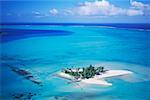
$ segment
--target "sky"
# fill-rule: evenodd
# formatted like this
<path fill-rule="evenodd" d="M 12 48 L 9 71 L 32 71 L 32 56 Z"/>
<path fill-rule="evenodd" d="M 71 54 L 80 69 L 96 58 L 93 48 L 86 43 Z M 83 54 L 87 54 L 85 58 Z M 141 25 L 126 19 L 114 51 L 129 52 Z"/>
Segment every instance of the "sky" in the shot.
<path fill-rule="evenodd" d="M 27 22 L 36 23 L 34 22 L 41 23 L 150 23 L 150 0 L 1 0 L 0 3 L 1 7 L 1 11 L 0 15 L 1 19 L 0 19 L 2 23 L 8 22 L 9 23 L 14 22 L 12 23 Z"/>

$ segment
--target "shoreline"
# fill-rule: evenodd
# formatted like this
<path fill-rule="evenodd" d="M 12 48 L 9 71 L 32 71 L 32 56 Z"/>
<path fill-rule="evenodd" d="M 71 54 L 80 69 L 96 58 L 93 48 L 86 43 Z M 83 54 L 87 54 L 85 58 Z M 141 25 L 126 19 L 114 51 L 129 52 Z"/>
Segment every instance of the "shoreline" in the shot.
<path fill-rule="evenodd" d="M 129 75 L 133 73 L 133 72 L 126 70 L 109 70 L 105 72 L 100 75 L 96 75 L 92 78 L 86 79 L 81 79 L 77 80 L 72 76 L 63 72 L 61 72 L 57 73 L 57 76 L 65 79 L 74 81 L 75 82 L 79 82 L 87 84 L 104 85 L 102 86 L 112 86 L 112 83 L 107 82 L 105 79 L 106 78 L 110 78 L 120 76 Z"/>

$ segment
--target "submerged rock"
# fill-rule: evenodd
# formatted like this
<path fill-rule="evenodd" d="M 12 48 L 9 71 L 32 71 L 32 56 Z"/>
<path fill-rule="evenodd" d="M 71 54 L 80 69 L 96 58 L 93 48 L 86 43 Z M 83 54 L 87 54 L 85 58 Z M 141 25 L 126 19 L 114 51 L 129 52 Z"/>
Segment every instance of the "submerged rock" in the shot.
<path fill-rule="evenodd" d="M 34 93 L 28 92 L 30 93 L 21 93 L 13 94 L 12 97 L 13 100 L 33 100 L 33 98 L 38 94 Z"/>
<path fill-rule="evenodd" d="M 24 77 L 26 79 L 32 82 L 33 83 L 37 84 L 41 86 L 43 86 L 41 84 L 42 82 L 34 76 L 33 77 L 32 73 L 24 69 L 19 68 L 12 66 L 8 65 L 8 66 L 11 70 L 19 75 Z"/>
<path fill-rule="evenodd" d="M 54 100 L 69 100 L 68 96 L 54 96 Z"/>

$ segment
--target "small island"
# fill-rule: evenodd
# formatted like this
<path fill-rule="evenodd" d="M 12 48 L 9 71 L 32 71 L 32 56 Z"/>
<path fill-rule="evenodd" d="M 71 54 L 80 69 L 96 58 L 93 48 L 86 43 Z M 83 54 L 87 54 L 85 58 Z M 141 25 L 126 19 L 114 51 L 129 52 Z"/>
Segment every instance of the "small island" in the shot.
<path fill-rule="evenodd" d="M 106 78 L 112 77 L 125 75 L 132 74 L 132 72 L 127 70 L 105 70 L 103 66 L 97 67 L 95 67 L 91 65 L 89 67 L 77 68 L 70 68 L 64 69 L 57 74 L 57 76 L 76 82 L 80 82 L 90 84 L 96 84 L 101 85 L 110 86 L 113 84 L 111 83 L 107 83 L 109 82 L 105 81 L 105 77 Z"/>

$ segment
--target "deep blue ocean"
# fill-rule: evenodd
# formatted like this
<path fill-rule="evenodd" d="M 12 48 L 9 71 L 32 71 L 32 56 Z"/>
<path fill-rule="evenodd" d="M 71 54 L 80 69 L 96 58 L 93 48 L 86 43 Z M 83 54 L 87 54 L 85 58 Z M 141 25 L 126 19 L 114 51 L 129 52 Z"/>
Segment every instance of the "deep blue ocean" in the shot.
<path fill-rule="evenodd" d="M 55 24 L 39 24 L 41 23 L 31 24 L 23 23 L 21 24 L 5 24 L 1 25 L 0 33 L 1 39 L 0 47 L 1 53 L 1 64 L 0 69 L 1 73 L 0 77 L 1 81 L 0 94 L 2 100 L 68 100 L 150 100 L 150 95 L 149 97 L 150 89 L 150 24 L 74 24 L 70 23 L 66 24 L 59 23 Z M 112 83 L 113 85 L 109 87 L 96 85 L 88 85 L 77 83 L 69 83 L 69 81 L 60 78 L 55 76 L 55 72 L 56 72 L 64 68 L 72 67 L 83 67 L 91 65 L 89 64 L 97 65 L 101 65 L 105 67 L 105 69 L 124 69 L 132 71 L 133 73 L 131 76 L 108 78 L 107 81 Z M 35 77 L 42 82 L 42 86 L 34 83 L 20 75 L 14 72 L 9 66 L 29 71 Z"/>

